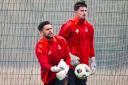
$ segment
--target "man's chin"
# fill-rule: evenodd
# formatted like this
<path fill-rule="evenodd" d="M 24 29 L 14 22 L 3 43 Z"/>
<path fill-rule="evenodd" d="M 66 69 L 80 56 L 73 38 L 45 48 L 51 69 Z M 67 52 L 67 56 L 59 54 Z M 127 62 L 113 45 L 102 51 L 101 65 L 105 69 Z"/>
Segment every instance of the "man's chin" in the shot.
<path fill-rule="evenodd" d="M 46 36 L 47 39 L 52 39 L 54 37 L 52 36 Z"/>
<path fill-rule="evenodd" d="M 84 20 L 87 18 L 83 17 L 81 18 Z"/>
<path fill-rule="evenodd" d="M 86 20 L 86 18 L 81 18 L 80 22 L 81 20 L 82 22 Z"/>
<path fill-rule="evenodd" d="M 86 16 L 82 16 L 81 19 L 86 19 Z"/>

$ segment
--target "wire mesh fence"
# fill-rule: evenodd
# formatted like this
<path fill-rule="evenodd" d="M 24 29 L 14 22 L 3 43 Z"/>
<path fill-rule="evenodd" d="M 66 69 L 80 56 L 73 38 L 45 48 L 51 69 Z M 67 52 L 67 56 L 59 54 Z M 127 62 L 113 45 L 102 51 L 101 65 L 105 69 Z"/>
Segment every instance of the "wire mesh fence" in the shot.
<path fill-rule="evenodd" d="M 34 50 L 35 44 L 39 38 L 39 34 L 37 28 L 38 25 L 40 21 L 48 20 L 51 21 L 54 27 L 54 33 L 57 34 L 62 23 L 69 19 L 73 17 L 73 7 L 74 3 L 79 0 L 0 0 L 0 85 L 41 85 L 42 83 L 40 77 L 40 68 L 34 53 Z M 88 6 L 88 15 L 87 19 L 94 25 L 95 29 L 95 45 L 97 64 L 97 71 L 95 75 L 89 77 L 88 80 L 88 85 L 127 85 L 128 81 L 128 1 L 126 0 L 86 0 L 86 2 Z"/>

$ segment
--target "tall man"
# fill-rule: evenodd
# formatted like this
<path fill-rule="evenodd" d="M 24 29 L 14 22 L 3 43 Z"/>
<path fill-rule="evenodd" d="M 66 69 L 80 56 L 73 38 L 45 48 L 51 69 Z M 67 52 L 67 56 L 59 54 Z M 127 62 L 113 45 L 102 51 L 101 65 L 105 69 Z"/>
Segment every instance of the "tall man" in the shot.
<path fill-rule="evenodd" d="M 54 36 L 53 33 L 53 28 L 49 21 L 43 21 L 45 22 L 41 22 L 38 27 L 39 33 L 40 31 L 41 38 L 37 43 L 35 48 L 35 52 L 39 63 L 41 67 L 41 77 L 44 84 L 45 85 L 64 85 L 64 76 L 65 78 L 68 71 L 68 69 L 69 68 L 64 69 L 63 69 L 63 65 L 64 67 L 65 68 L 65 64 L 66 64 L 67 67 L 68 65 L 66 63 L 68 63 L 70 61 L 69 52 L 68 46 L 64 38 L 60 36 Z M 61 64 L 59 63 L 61 59 L 62 59 L 66 62 L 61 62 L 64 64 Z M 67 71 L 64 71 L 62 70 L 66 70 Z M 59 64 L 59 67 L 58 65 Z"/>
<path fill-rule="evenodd" d="M 90 64 L 92 72 L 92 75 L 95 71 L 96 67 L 95 59 L 94 55 L 95 57 L 94 42 L 94 29 L 92 25 L 88 22 L 86 18 L 87 12 L 87 3 L 86 5 L 84 1 L 78 1 L 80 2 L 76 2 L 74 6 L 74 10 L 75 16 L 74 18 L 69 20 L 63 24 L 60 30 L 59 35 L 64 37 L 68 43 L 68 45 L 70 49 L 71 55 L 70 53 L 71 61 L 71 67 L 68 74 L 68 85 L 86 85 L 87 79 L 82 80 L 77 78 L 74 73 L 74 69 L 77 64 L 81 63 L 89 65 L 89 58 L 91 62 Z"/>

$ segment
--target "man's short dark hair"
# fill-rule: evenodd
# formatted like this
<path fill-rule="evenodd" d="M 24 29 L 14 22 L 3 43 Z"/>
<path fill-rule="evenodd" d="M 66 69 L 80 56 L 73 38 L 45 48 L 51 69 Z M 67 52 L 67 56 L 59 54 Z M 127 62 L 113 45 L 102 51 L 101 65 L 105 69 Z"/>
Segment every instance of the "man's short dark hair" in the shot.
<path fill-rule="evenodd" d="M 74 6 L 74 11 L 76 11 L 81 7 L 87 7 L 87 3 L 86 5 L 85 1 L 79 1 L 75 3 Z"/>
<path fill-rule="evenodd" d="M 41 21 L 38 27 L 38 30 L 41 31 L 42 31 L 45 25 L 52 24 L 48 21 L 43 21 L 42 23 Z"/>

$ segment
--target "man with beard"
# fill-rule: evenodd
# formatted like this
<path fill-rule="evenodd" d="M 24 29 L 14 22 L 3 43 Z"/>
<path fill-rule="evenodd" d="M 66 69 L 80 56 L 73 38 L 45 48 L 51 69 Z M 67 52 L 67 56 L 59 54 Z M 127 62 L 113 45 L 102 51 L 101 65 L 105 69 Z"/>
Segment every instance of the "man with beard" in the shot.
<path fill-rule="evenodd" d="M 70 62 L 69 51 L 68 46 L 64 38 L 60 36 L 54 36 L 53 32 L 53 28 L 49 21 L 43 21 L 45 22 L 41 22 L 38 27 L 39 33 L 40 31 L 41 38 L 36 44 L 35 51 L 38 61 L 41 67 L 41 77 L 44 84 L 45 85 L 64 85 L 64 78 L 59 79 L 58 77 L 57 79 L 57 75 L 59 77 L 66 77 L 67 72 L 68 72 L 68 68 L 65 69 L 67 71 L 63 71 L 61 70 L 64 70 L 63 67 L 65 65 L 62 65 L 62 67 L 58 67 L 59 62 L 63 59 L 64 60 L 63 63 L 64 63 L 68 66 L 67 64 Z M 58 73 L 61 71 L 63 72 L 62 73 Z"/>
<path fill-rule="evenodd" d="M 85 64 L 89 65 L 89 58 L 90 60 L 90 65 L 92 72 L 93 75 L 96 69 L 95 55 L 94 44 L 94 29 L 92 25 L 88 22 L 86 18 L 87 12 L 87 4 L 83 1 L 78 1 L 80 2 L 76 2 L 74 6 L 74 12 L 75 16 L 74 18 L 69 20 L 63 24 L 60 30 L 59 35 L 64 37 L 66 40 L 70 49 L 71 64 L 70 69 L 68 75 L 68 85 L 86 85 L 87 79 L 88 78 L 83 79 L 83 80 L 76 77 L 74 73 L 74 68 L 79 64 Z"/>

